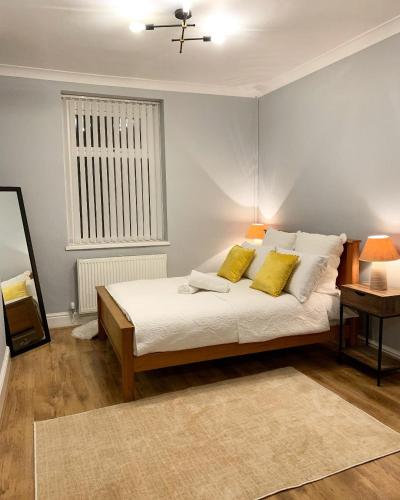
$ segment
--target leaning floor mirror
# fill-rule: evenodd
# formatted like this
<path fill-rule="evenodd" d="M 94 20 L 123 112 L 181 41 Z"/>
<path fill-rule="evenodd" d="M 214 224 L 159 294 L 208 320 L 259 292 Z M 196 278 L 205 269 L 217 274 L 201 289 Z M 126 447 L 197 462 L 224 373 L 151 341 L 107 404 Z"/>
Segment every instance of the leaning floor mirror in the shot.
<path fill-rule="evenodd" d="M 21 189 L 17 187 L 0 187 L 0 278 L 6 334 L 6 341 L 10 348 L 11 355 L 19 354 L 50 341 L 50 337 L 33 250 Z"/>

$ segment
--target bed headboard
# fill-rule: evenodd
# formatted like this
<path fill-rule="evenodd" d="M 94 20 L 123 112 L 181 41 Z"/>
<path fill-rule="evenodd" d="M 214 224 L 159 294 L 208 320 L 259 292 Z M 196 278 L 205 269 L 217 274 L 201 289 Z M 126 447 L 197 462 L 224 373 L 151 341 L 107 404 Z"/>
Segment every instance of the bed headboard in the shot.
<path fill-rule="evenodd" d="M 341 285 L 347 284 L 358 283 L 359 281 L 359 270 L 360 240 L 348 240 L 344 245 L 344 249 L 338 270 L 338 277 L 336 282 L 338 287 Z"/>

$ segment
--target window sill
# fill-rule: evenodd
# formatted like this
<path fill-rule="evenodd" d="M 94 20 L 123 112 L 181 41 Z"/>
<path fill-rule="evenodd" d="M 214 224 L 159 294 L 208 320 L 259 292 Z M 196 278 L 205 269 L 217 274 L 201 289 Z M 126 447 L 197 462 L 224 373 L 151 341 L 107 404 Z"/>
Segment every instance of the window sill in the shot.
<path fill-rule="evenodd" d="M 84 244 L 70 244 L 65 247 L 66 251 L 76 251 L 87 250 L 100 249 L 121 248 L 144 247 L 148 247 L 169 246 L 171 242 L 167 241 L 137 241 L 139 242 L 113 243 L 98 243 L 90 244 L 92 243 Z"/>

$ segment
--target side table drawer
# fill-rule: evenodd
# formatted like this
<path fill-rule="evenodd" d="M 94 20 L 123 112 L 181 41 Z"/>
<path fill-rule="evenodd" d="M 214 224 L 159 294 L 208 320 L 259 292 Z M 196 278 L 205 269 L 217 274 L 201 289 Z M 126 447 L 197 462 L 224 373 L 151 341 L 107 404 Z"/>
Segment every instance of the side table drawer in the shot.
<path fill-rule="evenodd" d="M 387 297 L 381 297 L 357 290 L 345 287 L 341 288 L 341 300 L 342 304 L 352 307 L 371 314 L 383 317 L 388 317 L 396 315 L 400 315 L 400 296 Z"/>

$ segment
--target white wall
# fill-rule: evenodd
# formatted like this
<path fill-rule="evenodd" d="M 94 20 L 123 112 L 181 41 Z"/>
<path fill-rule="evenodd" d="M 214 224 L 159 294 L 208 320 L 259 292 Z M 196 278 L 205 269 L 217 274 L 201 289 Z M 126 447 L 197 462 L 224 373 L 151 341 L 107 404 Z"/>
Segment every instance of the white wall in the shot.
<path fill-rule="evenodd" d="M 77 258 L 168 252 L 168 272 L 170 276 L 183 275 L 195 267 L 200 267 L 212 257 L 219 254 L 232 244 L 242 242 L 247 224 L 253 220 L 254 185 L 257 163 L 257 103 L 256 99 L 103 87 L 17 78 L 1 77 L 0 82 L 0 144 L 1 158 L 0 185 L 14 185 L 22 187 L 46 309 L 48 313 L 67 311 L 71 301 L 76 299 L 75 264 Z M 162 99 L 164 104 L 167 216 L 169 247 L 65 252 L 67 239 L 64 176 L 63 133 L 61 91 L 71 91 L 140 98 Z"/>
<path fill-rule="evenodd" d="M 169 275 L 182 275 L 203 264 L 243 237 L 246 226 L 252 219 L 253 190 L 257 159 L 257 101 L 252 99 L 102 87 L 4 77 L 0 81 L 0 146 L 1 156 L 0 185 L 22 185 L 47 311 L 51 313 L 66 310 L 76 294 L 74 261 L 79 257 L 161 252 L 168 251 Z M 364 239 L 370 234 L 388 232 L 400 244 L 400 167 L 400 66 L 398 62 L 400 34 L 261 98 L 259 102 L 260 212 L 263 219 L 285 228 L 326 233 L 346 232 L 350 237 Z M 62 109 L 60 95 L 61 90 L 162 99 L 164 103 L 168 223 L 169 248 L 76 252 L 66 252 L 64 248 L 67 241 L 64 184 Z M 400 262 L 389 264 L 389 284 L 400 287 Z M 389 325 L 387 343 L 400 348 L 397 324 L 394 320 Z"/>
<path fill-rule="evenodd" d="M 400 34 L 374 46 L 263 97 L 260 101 L 260 210 L 262 219 L 287 229 L 336 234 L 346 232 L 350 238 L 366 240 L 367 235 L 389 233 L 400 246 L 400 67 L 399 63 Z M 386 326 L 385 343 L 400 350 L 399 321 L 388 319 Z M 389 285 L 400 287 L 400 261 L 388 263 Z M 368 280 L 367 269 L 363 267 L 362 279 Z"/>

